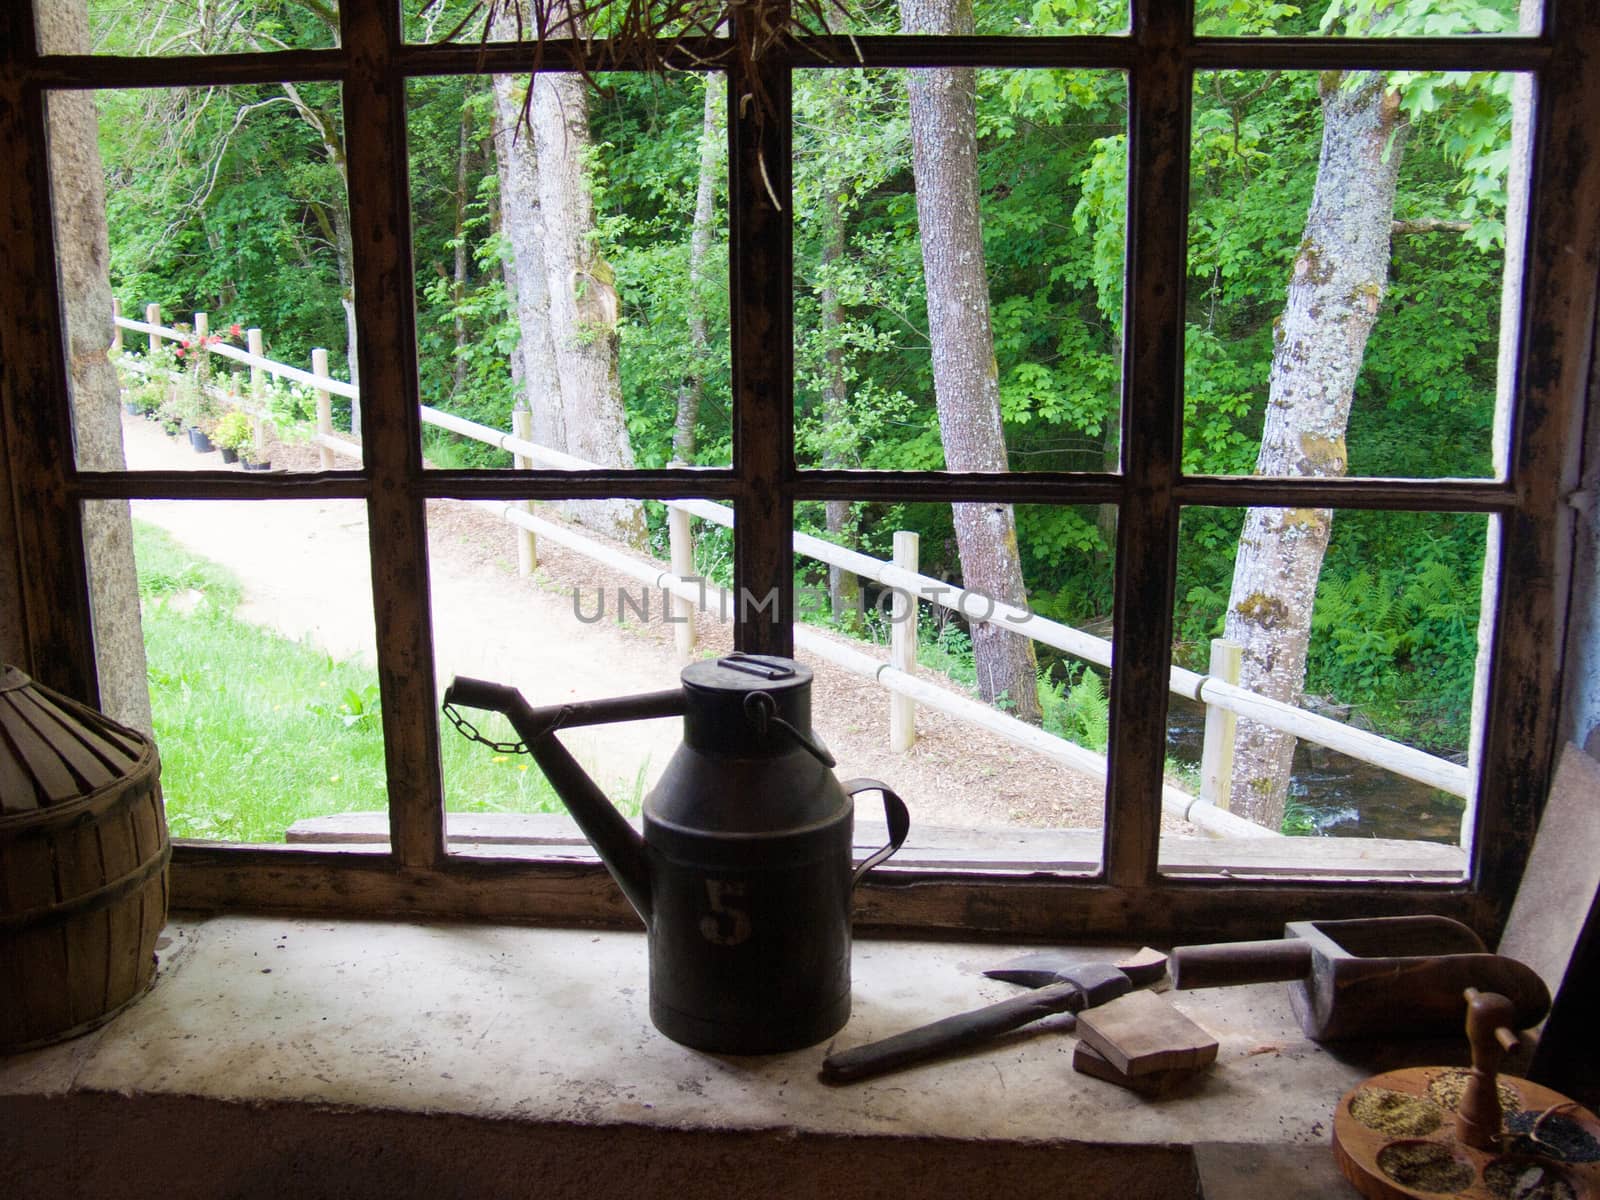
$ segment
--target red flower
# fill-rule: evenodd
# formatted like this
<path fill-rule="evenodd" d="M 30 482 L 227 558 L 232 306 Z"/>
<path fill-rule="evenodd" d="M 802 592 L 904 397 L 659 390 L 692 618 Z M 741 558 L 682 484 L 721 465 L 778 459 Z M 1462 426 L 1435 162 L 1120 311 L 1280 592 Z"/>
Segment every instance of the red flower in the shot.
<path fill-rule="evenodd" d="M 230 326 L 229 331 L 229 336 L 236 338 L 241 336 L 241 326 L 236 323 Z"/>
<path fill-rule="evenodd" d="M 180 347 L 175 352 L 175 357 L 182 358 L 184 355 L 184 348 Z M 187 342 L 183 344 L 187 347 Z"/>

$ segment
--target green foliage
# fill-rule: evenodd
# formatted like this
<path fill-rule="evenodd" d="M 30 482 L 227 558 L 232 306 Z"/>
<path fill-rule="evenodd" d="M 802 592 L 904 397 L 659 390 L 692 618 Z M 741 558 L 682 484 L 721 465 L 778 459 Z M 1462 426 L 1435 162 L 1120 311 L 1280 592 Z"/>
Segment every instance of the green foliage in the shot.
<path fill-rule="evenodd" d="M 236 451 L 246 448 L 252 443 L 253 435 L 248 416 L 240 410 L 234 409 L 223 414 L 211 436 L 212 440 L 221 448 Z"/>
<path fill-rule="evenodd" d="M 225 569 L 191 554 L 158 528 L 135 522 L 135 541 L 150 690 L 168 819 L 175 836 L 261 842 L 280 842 L 288 826 L 301 818 L 350 811 L 379 811 L 387 804 L 379 689 L 373 668 L 357 663 L 335 661 L 322 651 L 238 619 L 239 585 Z M 447 732 L 441 743 L 449 805 L 454 810 L 560 812 L 560 804 L 540 773 Z M 484 721 L 482 728 L 493 739 L 512 736 L 505 722 Z"/>
<path fill-rule="evenodd" d="M 100 92 L 113 277 L 128 312 L 155 300 L 169 316 L 224 311 L 268 331 L 269 355 L 302 364 L 314 345 L 345 355 L 337 84 Z M 1118 465 L 1127 207 L 1127 87 L 1119 71 L 1003 69 L 977 70 L 978 189 L 1003 427 L 1013 470 L 1106 471 Z M 842 69 L 795 72 L 793 177 L 795 452 L 800 465 L 939 470 L 945 461 L 934 395 L 904 72 Z M 1431 477 L 1489 474 L 1509 104 L 1507 76 L 1395 72 L 1387 76 L 1409 124 L 1396 216 L 1403 221 L 1464 222 L 1467 229 L 1395 237 L 1388 290 L 1357 385 L 1347 440 L 1352 473 Z M 726 116 L 704 131 L 706 77 L 614 74 L 591 100 L 596 241 L 620 293 L 619 372 L 635 459 L 644 468 L 668 462 L 679 395 L 700 381 L 695 461 L 718 466 L 731 460 Z M 1194 81 L 1183 358 L 1185 473 L 1249 474 L 1254 468 L 1268 394 L 1273 338 L 1319 165 L 1322 78 L 1317 72 L 1201 72 Z M 510 428 L 519 330 L 508 285 L 487 80 L 444 77 L 411 80 L 406 94 L 421 400 L 498 429 Z M 1442 518 L 1422 540 L 1405 514 L 1340 514 L 1325 567 L 1308 686 L 1442 745 L 1459 738 L 1473 654 L 1453 613 L 1475 595 L 1482 527 Z M 1512 29 L 1513 0 L 1338 0 L 1309 7 L 1272 0 L 1197 0 L 1198 26 L 1205 35 L 1448 34 Z M 1079 626 L 1109 617 L 1113 527 L 1090 507 L 1019 508 L 1018 543 L 1034 608 Z M 330 44 L 336 22 L 322 6 L 263 0 L 227 10 L 240 19 L 201 35 L 170 15 L 135 23 L 107 0 L 90 0 L 105 49 L 131 51 L 161 36 L 190 51 Z M 1191 508 L 1182 519 L 1177 624 L 1181 658 L 1201 659 L 1224 609 L 1242 514 Z M 930 571 L 958 578 L 948 508 L 862 503 L 832 536 L 886 557 L 894 528 L 921 532 Z M 1068 35 L 1122 31 L 1124 0 L 1011 0 L 977 7 L 981 32 Z M 689 289 L 690 238 L 703 147 L 710 149 L 715 211 L 702 284 Z M 507 466 L 505 452 L 428 428 L 423 450 L 439 467 Z M 960 675 L 971 657 L 960 626 L 947 621 L 922 631 L 923 654 Z M 408 4 L 408 37 L 443 38 L 472 3 Z M 700 572 L 727 583 L 732 550 L 725 529 L 696 530 Z M 870 0 L 849 25 L 857 32 L 899 32 L 896 5 Z M 1093 677 L 1055 670 L 1041 687 L 1058 713 Z M 275 401 L 280 428 L 302 428 L 313 412 L 292 391 Z M 803 505 L 796 525 L 825 533 L 822 505 Z M 160 400 L 162 384 L 137 384 L 129 354 L 128 393 Z M 708 345 L 701 351 L 687 334 L 693 314 L 704 314 Z M 664 538 L 661 512 L 651 506 L 651 537 Z M 1416 687 L 1426 669 L 1440 686 Z"/>
<path fill-rule="evenodd" d="M 1109 741 L 1109 702 L 1105 681 L 1094 668 L 1084 665 L 1063 670 L 1055 680 L 1042 674 L 1039 684 L 1039 696 L 1044 718 L 1044 728 L 1055 735 L 1100 753 L 1104 753 Z"/>

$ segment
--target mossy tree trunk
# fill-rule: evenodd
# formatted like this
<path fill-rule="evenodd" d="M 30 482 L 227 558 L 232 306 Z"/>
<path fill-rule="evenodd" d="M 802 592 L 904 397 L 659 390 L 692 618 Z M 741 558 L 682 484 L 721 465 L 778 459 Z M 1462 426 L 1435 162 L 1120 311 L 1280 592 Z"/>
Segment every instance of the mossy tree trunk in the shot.
<path fill-rule="evenodd" d="M 1386 90 L 1381 74 L 1329 73 L 1323 84 L 1323 137 L 1318 171 L 1304 236 L 1294 262 L 1285 309 L 1275 326 L 1269 397 L 1257 474 L 1273 476 L 1342 476 L 1347 466 L 1345 437 L 1354 387 L 1386 287 L 1397 180 L 1406 130 L 1394 91 Z M 1258 508 L 1249 510 L 1240 539 L 1224 635 L 1244 647 L 1240 686 L 1287 703 L 1298 703 L 1303 689 L 1314 596 L 1331 529 L 1331 510 Z M 1232 810 L 1272 829 L 1282 825 L 1295 737 L 1240 719 L 1230 800 Z"/>
<path fill-rule="evenodd" d="M 978 201 L 975 72 L 967 67 L 908 71 L 915 188 L 923 256 L 936 401 L 946 466 L 949 470 L 1003 472 L 1009 469 L 999 404 L 999 392 Z M 1026 603 L 1013 511 L 1009 504 L 961 503 L 952 506 L 964 586 L 1019 606 Z M 971 629 L 980 694 L 990 702 L 1002 701 L 1014 716 L 1036 723 L 1041 719 L 1036 680 L 1037 665 L 1032 642 L 1000 625 L 975 620 Z M 900 0 L 901 26 L 906 33 L 973 34 L 972 0 Z"/>
<path fill-rule="evenodd" d="M 724 117 L 726 82 L 721 74 L 706 75 L 695 204 L 692 221 L 688 268 L 688 326 L 691 366 L 678 392 L 673 441 L 673 460 L 692 464 L 697 447 L 697 426 L 704 397 L 706 373 L 711 360 L 706 305 L 706 265 L 712 243 L 717 177 L 723 159 L 722 148 L 727 140 Z"/>
<path fill-rule="evenodd" d="M 604 467 L 630 468 L 634 463 L 621 394 L 618 358 L 619 299 L 612 270 L 596 246 L 594 205 L 588 166 L 592 151 L 587 84 L 577 73 L 540 72 L 533 78 L 528 115 L 536 161 L 549 297 L 549 322 L 559 376 L 568 452 Z M 630 545 L 642 545 L 645 534 L 643 508 L 637 501 L 619 499 L 577 502 L 569 506 L 582 522 Z M 583 25 L 568 9 L 552 5 L 551 38 L 585 37 Z"/>
<path fill-rule="evenodd" d="M 565 450 L 566 440 L 559 379 L 549 321 L 549 288 L 544 253 L 544 233 L 531 133 L 522 122 L 527 82 L 510 75 L 493 76 L 492 135 L 499 186 L 501 221 L 511 253 L 505 265 L 507 281 L 520 333 L 512 371 L 531 412 L 533 441 L 550 449 Z M 496 40 L 509 40 L 518 36 L 513 12 L 498 12 L 491 35 Z"/>
<path fill-rule="evenodd" d="M 827 158 L 822 165 L 823 192 L 818 213 L 822 230 L 821 262 L 824 276 L 818 295 L 820 325 L 824 345 L 823 418 L 829 429 L 822 460 L 823 467 L 837 469 L 859 466 L 859 457 L 854 448 L 855 437 L 843 437 L 840 432 L 850 428 L 850 399 L 844 343 L 845 308 L 835 275 L 846 256 L 845 216 L 842 210 L 848 185 L 843 175 L 852 164 L 842 156 Z M 859 578 L 852 572 L 832 564 L 827 569 L 831 616 L 842 627 L 857 632 L 863 625 L 863 597 Z M 825 501 L 825 525 L 829 540 L 855 549 L 858 541 L 854 506 L 849 500 Z M 828 108 L 837 129 L 848 128 L 851 119 L 838 73 L 830 73 L 823 86 L 828 87 Z"/>

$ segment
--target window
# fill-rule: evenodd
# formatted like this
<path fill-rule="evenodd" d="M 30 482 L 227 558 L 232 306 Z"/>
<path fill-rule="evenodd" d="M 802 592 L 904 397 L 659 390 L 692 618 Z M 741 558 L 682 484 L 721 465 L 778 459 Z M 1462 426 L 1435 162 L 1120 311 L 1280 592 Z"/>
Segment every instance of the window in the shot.
<path fill-rule="evenodd" d="M 313 500 L 366 506 L 391 835 L 387 853 L 185 844 L 174 854 L 176 904 L 289 907 L 334 912 L 626 921 L 599 867 L 568 862 L 492 862 L 446 854 L 426 542 L 428 502 L 438 499 L 701 499 L 732 503 L 734 586 L 779 603 L 745 611 L 735 637 L 743 650 L 786 655 L 794 649 L 795 574 L 791 549 L 797 503 L 880 500 L 1114 507 L 1116 665 L 1109 692 L 1109 779 L 1099 874 L 1073 879 L 1044 869 L 903 871 L 862 890 L 866 926 L 1024 935 L 1264 931 L 1292 916 L 1439 910 L 1491 926 L 1518 879 L 1551 766 L 1558 689 L 1565 476 L 1583 406 L 1596 280 L 1600 153 L 1592 117 L 1600 98 L 1600 12 L 1578 0 L 1548 0 L 1541 34 L 1463 37 L 1252 37 L 1254 30 L 1201 25 L 1185 3 L 1134 4 L 1128 33 L 1112 12 L 1094 28 L 985 30 L 982 37 L 819 36 L 723 61 L 737 113 L 729 141 L 731 465 L 706 469 L 423 469 L 406 144 L 407 90 L 416 80 L 529 69 L 527 46 L 407 42 L 397 0 L 341 0 L 336 47 L 311 39 L 278 51 L 225 45 L 225 56 L 102 57 L 40 54 L 27 6 L 9 5 L 0 21 L 6 56 L 0 80 L 0 376 L 7 488 L 0 579 L 9 607 L 3 646 L 44 682 L 88 699 L 97 693 L 83 545 L 84 506 L 114 499 Z M 1359 67 L 1420 71 L 1523 72 L 1534 81 L 1527 259 L 1503 470 L 1475 478 L 1288 478 L 1185 471 L 1183 435 L 1190 120 L 1197 77 L 1237 71 L 1325 72 Z M 935 66 L 1093 71 L 1127 89 L 1127 226 L 1120 389 L 1120 469 L 889 471 L 797 463 L 795 405 L 792 97 L 795 71 L 860 72 Z M 1158 854 L 1180 522 L 1247 507 L 1463 514 L 1493 530 L 1495 622 L 1476 780 L 1476 823 L 1469 878 L 1452 883 L 1239 879 L 1191 869 L 1164 873 Z M 47 168 L 47 106 L 56 90 L 185 87 L 298 79 L 341 88 L 360 351 L 362 467 L 288 476 L 88 470 L 75 466 Z M 551 43 L 542 68 L 595 49 Z M 753 36 L 734 20 L 732 43 Z"/>

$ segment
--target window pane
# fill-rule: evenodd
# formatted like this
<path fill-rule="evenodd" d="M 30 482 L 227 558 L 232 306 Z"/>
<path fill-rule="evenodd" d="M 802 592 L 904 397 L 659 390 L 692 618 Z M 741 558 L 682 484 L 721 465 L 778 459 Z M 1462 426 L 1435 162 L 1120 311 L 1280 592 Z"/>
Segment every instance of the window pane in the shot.
<path fill-rule="evenodd" d="M 795 78 L 796 453 L 801 466 L 834 468 L 1115 471 L 1119 453 L 1121 328 L 1126 212 L 1126 86 L 1121 73 L 1092 71 L 806 71 Z M 912 140 L 917 127 L 928 150 L 919 175 Z"/>
<path fill-rule="evenodd" d="M 1104 809 L 1111 643 L 1111 550 L 1115 537 L 1115 511 L 1085 506 L 837 503 L 806 503 L 797 508 L 796 600 L 800 654 L 818 673 L 817 730 L 841 761 L 841 772 L 882 778 L 902 793 L 913 813 L 912 844 L 954 851 L 959 845 L 971 861 L 1042 861 L 1071 870 L 1096 869 Z M 972 838 L 972 830 L 1054 830 L 1049 837 Z M 893 563 L 919 578 L 884 573 Z"/>
<path fill-rule="evenodd" d="M 167 812 L 174 836 L 235 842 L 279 842 L 328 833 L 327 817 L 368 811 L 380 816 L 363 827 L 380 843 L 386 842 L 386 786 L 364 505 L 354 501 L 223 502 L 219 501 L 132 501 L 132 555 L 128 551 L 126 502 L 96 502 L 85 506 L 103 690 L 133 710 L 143 706 L 137 689 L 147 681 Z M 143 715 L 125 709 L 124 718 L 145 725 Z"/>
<path fill-rule="evenodd" d="M 666 595 L 656 582 L 670 566 L 666 511 L 660 504 L 631 501 L 540 504 L 526 508 L 496 503 L 430 501 L 427 507 L 435 650 L 441 691 L 457 674 L 513 685 L 536 707 L 661 690 L 676 686 L 680 669 Z M 549 838 L 551 825 L 532 815 L 564 813 L 564 808 L 531 758 L 473 743 L 443 719 L 440 732 L 451 850 L 464 853 L 515 854 L 514 845 Z M 642 797 L 663 770 L 681 738 L 681 722 L 674 718 L 576 728 L 561 735 L 564 744 L 612 798 L 634 816 Z M 595 531 L 595 521 L 609 525 L 608 509 L 619 504 L 637 511 L 649 530 L 646 547 L 632 551 Z M 464 708 L 462 713 L 492 742 L 519 741 L 505 718 Z M 530 537 L 515 520 L 531 516 L 535 529 Z M 633 574 L 616 568 L 618 561 L 634 564 Z"/>
<path fill-rule="evenodd" d="M 661 467 L 676 459 L 699 465 L 727 465 L 730 455 L 725 77 L 676 74 L 662 79 L 610 74 L 603 91 L 590 90 L 574 75 L 541 75 L 530 105 L 527 77 L 452 77 L 411 81 L 408 94 L 424 457 L 434 467 Z M 544 453 L 515 458 L 501 441 L 518 431 Z"/>
<path fill-rule="evenodd" d="M 1446 37 L 1454 35 L 1538 33 L 1541 5 L 1536 5 L 1529 27 L 1519 28 L 1519 0 L 1445 0 L 1441 3 L 1411 4 L 1336 3 L 1301 7 L 1287 4 L 1242 4 L 1235 0 L 1196 0 L 1196 32 L 1202 36 Z"/>
<path fill-rule="evenodd" d="M 1169 743 L 1175 787 L 1228 807 L 1233 815 L 1295 838 L 1362 839 L 1354 856 L 1329 843 L 1322 868 L 1330 873 L 1459 873 L 1466 864 L 1459 849 L 1471 785 L 1468 757 L 1473 728 L 1486 515 L 1348 510 L 1190 508 L 1181 516 L 1174 663 L 1291 707 L 1268 722 L 1248 720 L 1222 705 L 1251 699 L 1208 683 L 1215 704 L 1195 704 L 1192 679 L 1171 700 Z M 1225 823 L 1216 829 L 1228 843 L 1205 850 L 1163 842 L 1162 862 L 1173 869 L 1264 861 L 1279 852 L 1308 869 L 1316 860 L 1275 838 L 1243 840 Z"/>
<path fill-rule="evenodd" d="M 46 53 L 88 53 L 139 56 L 200 55 L 325 48 L 338 44 L 339 0 L 309 4 L 293 0 L 258 0 L 254 3 L 216 3 L 212 0 L 164 0 L 160 4 L 142 5 L 122 0 L 89 0 L 85 3 L 64 3 L 60 0 L 34 0 L 39 28 L 40 49 Z"/>
<path fill-rule="evenodd" d="M 1349 73 L 1327 77 L 1311 72 L 1207 72 L 1196 77 L 1191 173 L 1184 467 L 1190 473 L 1442 477 L 1492 477 L 1497 378 L 1503 375 L 1501 325 L 1513 76 L 1502 74 Z"/>
<path fill-rule="evenodd" d="M 1128 6 L 1125 0 L 1094 0 L 1038 3 L 1013 0 L 974 0 L 965 19 L 940 19 L 939 8 L 912 0 L 902 0 L 898 4 L 884 0 L 863 0 L 859 3 L 840 4 L 832 0 L 810 0 L 795 5 L 797 20 L 811 30 L 855 34 L 949 34 L 1070 36 L 1120 34 L 1128 30 Z"/>
<path fill-rule="evenodd" d="M 57 92 L 48 96 L 60 283 L 70 352 L 77 462 L 84 469 L 219 469 L 230 463 L 290 471 L 359 466 L 351 436 L 350 354 L 356 339 L 347 288 L 351 254 L 338 88 L 334 84 L 289 83 L 228 88 Z M 345 451 L 337 460 L 313 444 L 320 424 Z"/>

